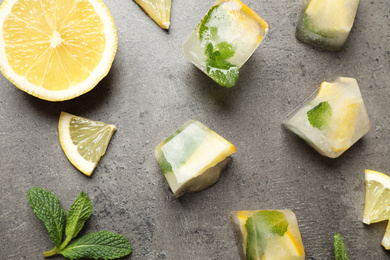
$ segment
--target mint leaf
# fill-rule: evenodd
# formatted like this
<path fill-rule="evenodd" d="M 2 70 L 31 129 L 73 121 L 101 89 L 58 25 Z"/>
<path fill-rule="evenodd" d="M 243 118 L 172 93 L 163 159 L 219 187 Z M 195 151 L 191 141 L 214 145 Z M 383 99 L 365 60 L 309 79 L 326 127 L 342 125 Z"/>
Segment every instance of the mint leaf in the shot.
<path fill-rule="evenodd" d="M 342 238 L 341 237 L 340 233 L 336 233 L 334 236 L 334 242 L 335 256 L 335 260 L 349 260 L 345 246 Z"/>
<path fill-rule="evenodd" d="M 316 128 L 321 129 L 328 124 L 330 119 L 332 115 L 332 108 L 329 104 L 329 103 L 325 101 L 320 103 L 312 109 L 307 112 L 308 119 L 311 125 Z"/>
<path fill-rule="evenodd" d="M 59 253 L 64 256 L 71 259 L 89 258 L 98 259 L 113 259 L 122 257 L 131 253 L 132 249 L 130 242 L 124 237 L 118 234 L 106 231 L 105 230 L 95 233 L 90 233 L 82 237 L 77 239 L 72 242 L 62 251 Z"/>
<path fill-rule="evenodd" d="M 206 61 L 207 73 L 212 79 L 220 85 L 228 88 L 233 87 L 238 79 L 239 73 L 239 68 L 236 66 L 230 63 L 225 59 L 227 59 L 233 56 L 235 52 L 232 46 L 226 42 L 220 42 L 215 49 L 211 42 L 207 44 L 205 51 L 205 56 L 209 57 Z"/>
<path fill-rule="evenodd" d="M 202 20 L 200 24 L 199 31 L 199 37 L 201 41 L 205 40 L 207 41 L 211 39 L 217 32 L 217 27 L 215 26 L 209 26 L 209 22 L 213 17 L 216 18 L 215 11 L 216 13 L 217 8 L 219 8 L 219 5 L 214 5 L 208 12 L 204 18 Z"/>
<path fill-rule="evenodd" d="M 27 196 L 34 213 L 44 224 L 49 233 L 51 239 L 53 243 L 56 247 L 60 246 L 62 240 L 65 220 L 66 212 L 60 206 L 58 198 L 49 191 L 45 189 L 38 187 L 28 189 Z"/>
<path fill-rule="evenodd" d="M 89 218 L 92 213 L 92 203 L 89 198 L 87 194 L 82 191 L 78 196 L 72 205 L 68 213 L 68 215 L 65 233 L 67 237 L 67 239 L 71 239 L 77 236 L 77 235 L 84 225 L 85 223 Z"/>
<path fill-rule="evenodd" d="M 254 260 L 261 259 L 265 252 L 265 250 L 269 238 L 275 235 L 278 236 L 283 236 L 287 229 L 289 224 L 284 214 L 278 211 L 271 211 L 260 211 L 255 213 L 249 218 L 247 220 L 245 225 L 247 233 L 246 256 L 247 260 Z"/>

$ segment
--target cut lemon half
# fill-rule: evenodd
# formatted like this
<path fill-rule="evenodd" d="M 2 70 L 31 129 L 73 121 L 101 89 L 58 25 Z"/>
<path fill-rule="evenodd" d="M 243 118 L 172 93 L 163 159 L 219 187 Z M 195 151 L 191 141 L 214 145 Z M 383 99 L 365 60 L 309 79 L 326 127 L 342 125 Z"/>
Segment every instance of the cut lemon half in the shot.
<path fill-rule="evenodd" d="M 0 69 L 4 76 L 20 89 L 39 98 L 52 101 L 60 101 L 74 98 L 89 91 L 95 87 L 102 78 L 106 76 L 111 67 L 117 48 L 117 35 L 114 21 L 108 9 L 102 0 L 58 0 L 54 1 L 46 0 L 35 1 L 23 0 L 5 0 L 0 6 Z"/>
<path fill-rule="evenodd" d="M 171 0 L 133 0 L 163 29 L 169 29 L 170 23 L 170 22 Z"/>
<path fill-rule="evenodd" d="M 382 173 L 376 171 L 370 170 L 365 170 L 365 177 L 366 188 L 365 197 L 365 203 L 363 217 L 363 223 L 368 224 L 374 223 L 390 219 L 390 177 Z"/>
<path fill-rule="evenodd" d="M 349 33 L 353 25 L 354 20 L 359 1 L 333 0 L 311 0 L 304 14 L 304 22 L 307 28 L 311 31 L 321 35 L 325 37 L 332 37 L 338 33 Z"/>
<path fill-rule="evenodd" d="M 105 153 L 108 145 L 113 134 L 116 130 L 116 126 L 100 122 L 91 120 L 77 116 L 72 115 L 65 112 L 61 112 L 58 128 L 60 144 L 70 162 L 79 170 L 87 176 L 91 176 L 91 175 L 101 158 Z"/>

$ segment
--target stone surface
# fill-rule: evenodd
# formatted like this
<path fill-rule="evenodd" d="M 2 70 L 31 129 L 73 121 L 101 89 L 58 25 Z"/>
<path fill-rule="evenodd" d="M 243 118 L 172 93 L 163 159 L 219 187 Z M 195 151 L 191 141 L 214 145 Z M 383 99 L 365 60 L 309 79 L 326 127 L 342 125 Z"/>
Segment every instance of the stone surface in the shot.
<path fill-rule="evenodd" d="M 89 195 L 93 204 L 93 213 L 82 232 L 93 232 L 103 229 L 120 233 L 132 242 L 135 251 L 127 259 L 211 260 L 238 259 L 238 252 L 229 221 L 229 212 L 234 211 L 263 208 L 272 209 L 285 208 L 294 211 L 297 217 L 308 260 L 333 259 L 333 235 L 340 231 L 351 259 L 390 259 L 390 254 L 380 245 L 387 223 L 380 223 L 367 226 L 362 223 L 364 196 L 364 169 L 368 168 L 390 174 L 389 146 L 390 142 L 389 89 L 390 42 L 389 0 L 360 1 L 355 23 L 342 52 L 332 53 L 311 47 L 296 40 L 294 33 L 301 0 L 261 1 L 245 1 L 247 5 L 269 23 L 270 29 L 262 44 L 241 69 L 238 83 L 231 89 L 222 88 L 184 58 L 181 51 L 182 44 L 212 5 L 214 1 L 173 1 L 170 31 L 164 31 L 149 18 L 134 1 L 126 0 L 106 1 L 116 22 L 119 40 L 118 51 L 111 71 L 94 90 L 74 100 L 55 103 L 40 100 L 22 92 L 0 75 L 0 147 L 0 259 L 42 259 L 42 252 L 53 248 L 46 230 L 33 213 L 27 201 L 26 193 L 29 188 L 39 186 L 49 189 L 59 197 L 63 208 L 67 211 L 81 189 Z M 317 89 L 319 81 L 333 81 L 338 75 L 357 78 L 373 128 L 338 159 L 325 158 L 280 125 L 286 115 L 304 99 Z M 192 118 L 199 120 L 235 145 L 237 150 L 216 184 L 200 193 L 188 194 L 178 199 L 171 193 L 153 153 L 154 148 L 180 125 Z M 59 144 L 57 129 L 59 115 L 61 111 L 116 125 L 118 129 L 111 141 L 106 154 L 90 179 L 77 171 L 66 158 Z M 50 259 L 64 259 L 58 256 Z"/>

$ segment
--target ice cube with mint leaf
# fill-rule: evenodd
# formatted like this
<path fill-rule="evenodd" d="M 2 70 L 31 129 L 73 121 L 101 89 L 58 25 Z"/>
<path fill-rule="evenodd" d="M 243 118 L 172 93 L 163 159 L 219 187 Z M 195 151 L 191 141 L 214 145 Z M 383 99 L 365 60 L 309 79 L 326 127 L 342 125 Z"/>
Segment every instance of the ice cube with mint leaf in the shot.
<path fill-rule="evenodd" d="M 238 0 L 218 0 L 211 8 L 196 28 L 185 42 L 182 49 L 184 56 L 216 82 L 220 85 L 229 88 L 235 85 L 239 76 L 239 70 L 256 49 L 268 31 L 268 24 L 247 6 Z"/>
<path fill-rule="evenodd" d="M 304 248 L 295 214 L 289 210 L 246 210 L 242 211 L 235 211 L 230 214 L 233 230 L 237 244 L 240 257 L 241 260 L 274 259 L 278 259 L 305 260 L 305 255 Z"/>
<path fill-rule="evenodd" d="M 229 161 L 231 156 L 236 150 L 234 145 L 200 122 L 196 120 L 189 120 L 155 148 L 155 156 L 174 195 L 178 197 L 186 193 L 197 192 L 203 190 L 217 182 L 222 171 Z"/>
<path fill-rule="evenodd" d="M 368 132 L 370 128 L 370 123 L 357 81 L 353 78 L 339 77 L 333 82 L 323 82 L 319 89 L 293 111 L 283 122 L 284 126 L 296 134 L 304 140 L 322 155 L 332 158 L 338 157 L 348 149 Z"/>

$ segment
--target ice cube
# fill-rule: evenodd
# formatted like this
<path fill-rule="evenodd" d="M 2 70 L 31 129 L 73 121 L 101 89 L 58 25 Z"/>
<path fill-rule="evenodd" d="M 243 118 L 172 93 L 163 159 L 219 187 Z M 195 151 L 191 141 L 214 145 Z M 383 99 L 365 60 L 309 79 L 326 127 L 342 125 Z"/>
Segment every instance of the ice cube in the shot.
<path fill-rule="evenodd" d="M 183 45 L 182 49 L 184 56 L 221 86 L 228 87 L 233 87 L 238 79 L 239 70 L 255 50 L 263 39 L 268 30 L 268 24 L 253 11 L 239 0 L 218 0 L 212 7 Z"/>
<path fill-rule="evenodd" d="M 335 158 L 339 156 L 369 131 L 370 127 L 370 123 L 357 81 L 352 78 L 340 77 L 332 83 L 323 82 L 320 87 L 318 92 L 314 93 L 287 117 L 283 124 L 289 129 L 303 139 L 316 150 L 323 155 L 331 158 Z"/>
<path fill-rule="evenodd" d="M 342 1 L 338 0 L 303 0 L 302 6 L 298 16 L 298 20 L 296 28 L 296 37 L 301 41 L 331 51 L 340 51 L 344 46 L 353 24 L 356 14 L 359 2 L 359 0 L 346 0 Z"/>
<path fill-rule="evenodd" d="M 171 189 L 177 198 L 187 192 L 195 192 L 203 190 L 218 181 L 221 172 L 228 162 L 230 158 L 229 156 L 235 152 L 235 148 L 232 144 L 200 122 L 196 120 L 189 120 L 175 132 L 155 148 L 155 155 Z"/>
<path fill-rule="evenodd" d="M 255 210 L 253 211 L 236 211 L 230 213 L 231 221 L 237 244 L 241 260 L 252 259 L 299 260 L 305 260 L 305 254 L 296 216 L 291 210 Z"/>

